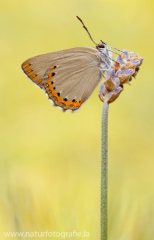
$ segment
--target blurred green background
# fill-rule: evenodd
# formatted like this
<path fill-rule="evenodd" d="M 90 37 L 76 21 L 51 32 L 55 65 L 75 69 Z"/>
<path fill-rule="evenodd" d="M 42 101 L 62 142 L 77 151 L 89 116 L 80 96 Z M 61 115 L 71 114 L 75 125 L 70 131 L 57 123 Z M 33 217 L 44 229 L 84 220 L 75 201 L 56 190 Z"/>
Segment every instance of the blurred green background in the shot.
<path fill-rule="evenodd" d="M 100 130 L 102 103 L 98 97 L 98 87 L 84 106 L 76 113 L 72 114 L 68 112 L 64 113 L 52 106 L 42 91 L 29 81 L 20 69 L 21 62 L 36 55 L 64 49 L 82 46 L 94 46 L 81 24 L 76 18 L 76 14 L 81 17 L 97 44 L 102 39 L 110 46 L 133 51 L 146 58 L 137 76 L 125 89 L 118 99 L 110 105 L 109 114 L 109 196 L 108 200 L 109 226 L 109 240 L 154 240 L 154 234 L 154 85 L 154 75 L 153 71 L 154 53 L 154 0 L 144 0 L 117 1 L 109 0 L 64 0 L 25 0 L 4 1 L 0 0 L 0 63 L 1 67 L 0 74 L 0 116 L 1 120 L 0 127 L 0 187 L 1 191 L 0 202 L 0 239 L 5 239 L 4 231 L 54 231 L 60 232 L 65 231 L 86 231 L 90 233 L 90 237 L 85 239 L 99 239 L 99 206 L 100 172 Z"/>

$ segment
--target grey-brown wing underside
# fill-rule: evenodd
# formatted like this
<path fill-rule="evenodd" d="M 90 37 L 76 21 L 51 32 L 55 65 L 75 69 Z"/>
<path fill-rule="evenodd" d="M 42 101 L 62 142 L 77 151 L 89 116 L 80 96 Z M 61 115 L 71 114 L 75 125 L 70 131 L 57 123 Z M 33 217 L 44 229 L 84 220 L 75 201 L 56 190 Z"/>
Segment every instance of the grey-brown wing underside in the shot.
<path fill-rule="evenodd" d="M 41 55 L 31 58 L 26 61 L 22 64 L 22 69 L 30 79 L 47 93 L 49 99 L 50 99 L 58 106 L 66 110 L 67 109 L 75 110 L 79 108 L 83 102 L 87 100 L 94 90 L 100 81 L 102 77 L 100 70 L 100 57 L 99 52 L 96 48 L 80 47 L 79 48 L 75 48 Z"/>

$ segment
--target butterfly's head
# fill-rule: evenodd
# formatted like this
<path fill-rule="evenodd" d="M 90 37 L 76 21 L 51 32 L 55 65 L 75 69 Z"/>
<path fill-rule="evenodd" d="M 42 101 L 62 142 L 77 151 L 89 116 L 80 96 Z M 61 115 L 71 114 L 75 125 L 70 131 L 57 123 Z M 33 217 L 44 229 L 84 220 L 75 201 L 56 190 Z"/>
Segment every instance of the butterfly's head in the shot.
<path fill-rule="evenodd" d="M 107 44 L 101 40 L 101 43 L 97 44 L 96 47 L 99 51 L 100 50 L 104 48 L 107 48 Z"/>

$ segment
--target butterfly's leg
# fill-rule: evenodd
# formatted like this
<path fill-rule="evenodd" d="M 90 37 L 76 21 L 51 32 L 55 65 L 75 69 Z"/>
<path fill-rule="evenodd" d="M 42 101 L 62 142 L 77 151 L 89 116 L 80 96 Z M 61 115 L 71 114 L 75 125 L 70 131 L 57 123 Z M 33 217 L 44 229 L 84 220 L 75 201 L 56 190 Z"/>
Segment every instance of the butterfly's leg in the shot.
<path fill-rule="evenodd" d="M 104 79 L 105 77 L 104 73 L 107 72 L 108 72 L 109 69 L 100 69 L 102 76 L 103 74 Z"/>
<path fill-rule="evenodd" d="M 110 47 L 110 50 L 112 48 L 118 51 L 123 52 L 123 51 L 118 49 L 114 47 Z"/>
<path fill-rule="evenodd" d="M 100 70 L 102 75 L 105 79 L 104 72 L 101 68 Z"/>
<path fill-rule="evenodd" d="M 109 47 L 109 49 L 106 49 L 109 51 L 109 55 L 111 58 L 112 56 L 113 58 L 112 53 L 118 54 L 116 55 L 122 56 L 120 54 L 110 49 L 113 47 Z"/>
<path fill-rule="evenodd" d="M 102 52 L 105 56 L 109 58 L 110 60 L 115 62 L 118 63 L 118 62 L 111 58 L 114 58 L 109 56 L 108 55 L 103 52 Z"/>

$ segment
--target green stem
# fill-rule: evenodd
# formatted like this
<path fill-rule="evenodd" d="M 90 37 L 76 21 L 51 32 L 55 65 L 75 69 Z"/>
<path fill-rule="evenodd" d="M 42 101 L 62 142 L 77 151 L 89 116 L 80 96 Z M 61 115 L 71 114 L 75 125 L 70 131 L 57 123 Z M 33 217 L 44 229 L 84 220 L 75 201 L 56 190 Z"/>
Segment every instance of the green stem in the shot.
<path fill-rule="evenodd" d="M 101 187 L 100 192 L 101 190 L 100 201 L 100 239 L 103 240 L 107 240 L 107 202 L 108 184 L 108 114 L 109 104 L 106 102 L 104 102 L 102 111 L 101 136 Z"/>

